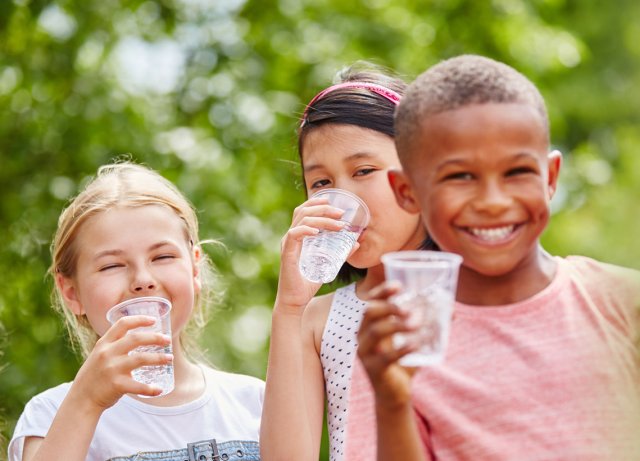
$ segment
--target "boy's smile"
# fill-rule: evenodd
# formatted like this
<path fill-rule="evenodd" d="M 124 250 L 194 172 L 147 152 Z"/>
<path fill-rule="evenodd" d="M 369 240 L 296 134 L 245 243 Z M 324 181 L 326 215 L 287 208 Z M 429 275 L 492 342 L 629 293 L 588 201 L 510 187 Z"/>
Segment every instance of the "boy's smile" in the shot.
<path fill-rule="evenodd" d="M 414 135 L 410 152 L 405 152 L 405 171 L 412 189 L 410 201 L 420 209 L 430 234 L 442 250 L 461 254 L 464 259 L 461 277 L 471 277 L 486 282 L 525 271 L 527 280 L 537 280 L 541 273 L 538 241 L 549 219 L 549 202 L 555 189 L 560 163 L 560 153 L 549 155 L 547 130 L 538 112 L 529 105 L 509 103 L 487 103 L 466 106 L 427 117 Z M 396 188 L 400 200 L 403 193 Z"/>

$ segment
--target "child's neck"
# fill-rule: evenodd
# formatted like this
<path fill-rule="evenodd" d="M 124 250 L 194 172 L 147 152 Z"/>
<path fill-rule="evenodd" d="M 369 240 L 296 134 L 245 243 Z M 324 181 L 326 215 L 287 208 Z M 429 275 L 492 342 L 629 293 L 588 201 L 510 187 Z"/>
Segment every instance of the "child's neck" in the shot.
<path fill-rule="evenodd" d="M 500 276 L 487 276 L 465 267 L 461 266 L 457 295 L 457 301 L 467 304 L 481 306 L 496 306 L 519 302 L 529 298 L 546 288 L 552 281 L 556 271 L 556 263 L 551 256 L 541 248 L 532 255 L 531 260 L 525 262 L 508 273 Z"/>
<path fill-rule="evenodd" d="M 381 264 L 367 269 L 367 273 L 364 278 L 358 281 L 356 285 L 356 294 L 359 299 L 366 299 L 369 291 L 381 283 L 385 280 L 384 270 L 384 266 Z"/>

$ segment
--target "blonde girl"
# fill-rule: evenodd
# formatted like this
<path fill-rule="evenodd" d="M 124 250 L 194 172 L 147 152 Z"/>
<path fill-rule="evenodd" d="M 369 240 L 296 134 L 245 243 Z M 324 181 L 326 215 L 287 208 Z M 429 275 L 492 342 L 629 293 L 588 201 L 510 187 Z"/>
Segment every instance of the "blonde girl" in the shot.
<path fill-rule="evenodd" d="M 9 447 L 10 461 L 61 460 L 159 460 L 163 461 L 208 460 L 216 456 L 230 459 L 259 460 L 257 444 L 264 383 L 255 378 L 215 370 L 194 360 L 195 334 L 204 327 L 206 303 L 212 292 L 210 263 L 199 247 L 198 224 L 194 209 L 174 185 L 152 170 L 131 162 L 101 166 L 96 176 L 61 214 L 52 247 L 51 274 L 55 280 L 55 306 L 63 316 L 73 341 L 85 360 L 73 381 L 47 390 L 31 399 L 19 420 Z M 104 316 L 110 307 L 123 301 L 141 296 L 159 296 L 171 301 L 172 339 L 159 334 L 131 330 L 153 323 L 153 319 L 143 316 L 124 317 L 111 325 Z M 175 390 L 160 397 L 161 389 L 133 380 L 131 371 L 141 366 L 171 363 L 174 368 Z M 172 341 L 173 354 L 145 353 L 129 354 L 136 346 L 165 345 Z"/>

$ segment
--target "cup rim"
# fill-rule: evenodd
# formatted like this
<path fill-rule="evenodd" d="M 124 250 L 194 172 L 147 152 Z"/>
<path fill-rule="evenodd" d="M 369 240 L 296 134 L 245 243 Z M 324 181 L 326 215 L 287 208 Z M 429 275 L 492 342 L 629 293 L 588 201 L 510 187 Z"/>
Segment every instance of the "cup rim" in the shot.
<path fill-rule="evenodd" d="M 398 262 L 415 263 L 433 262 L 450 263 L 460 265 L 463 260 L 462 256 L 454 253 L 440 251 L 424 250 L 417 250 L 415 251 L 399 251 L 386 253 L 381 256 L 381 260 L 384 265 L 394 264 Z"/>
<path fill-rule="evenodd" d="M 370 211 L 368 207 L 364 201 L 360 197 L 353 193 L 347 190 L 338 188 L 326 188 L 312 194 L 309 198 L 313 198 L 330 193 L 341 194 L 349 197 L 355 200 L 363 209 L 366 215 L 366 224 L 368 224 L 370 217 Z"/>
<path fill-rule="evenodd" d="M 167 299 L 162 297 L 156 296 L 143 296 L 141 297 L 135 297 L 121 302 L 111 307 L 106 313 L 106 317 L 109 322 L 113 322 L 111 319 L 113 313 L 117 311 L 121 308 L 125 306 L 130 304 L 134 304 L 140 302 L 159 302 L 165 304 L 168 308 L 167 312 L 163 315 L 170 313 L 172 309 L 172 303 Z"/>

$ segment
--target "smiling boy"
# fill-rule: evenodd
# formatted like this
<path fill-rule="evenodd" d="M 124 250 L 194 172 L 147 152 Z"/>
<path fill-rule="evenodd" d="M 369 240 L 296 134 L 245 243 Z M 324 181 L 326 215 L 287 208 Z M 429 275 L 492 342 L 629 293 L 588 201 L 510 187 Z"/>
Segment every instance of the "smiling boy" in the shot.
<path fill-rule="evenodd" d="M 442 250 L 463 256 L 449 347 L 443 364 L 418 370 L 409 385 L 408 372 L 396 364 L 399 353 L 386 341 L 392 333 L 406 329 L 396 308 L 385 300 L 399 288 L 385 285 L 374 291 L 359 334 L 359 355 L 375 390 L 378 431 L 378 459 L 499 460 L 610 460 L 637 459 L 640 455 L 640 371 L 637 346 L 640 279 L 638 272 L 576 256 L 563 258 L 548 254 L 538 242 L 550 219 L 550 201 L 556 189 L 561 163 L 560 152 L 549 152 L 548 117 L 542 96 L 528 79 L 510 67 L 482 56 L 461 56 L 440 63 L 419 76 L 409 88 L 396 113 L 396 141 L 403 170 L 390 173 L 390 180 L 400 206 L 421 215 L 430 235 Z M 355 438 L 348 440 L 347 453 L 354 453 L 376 444 Z M 349 426 L 364 423 L 355 398 Z"/>

